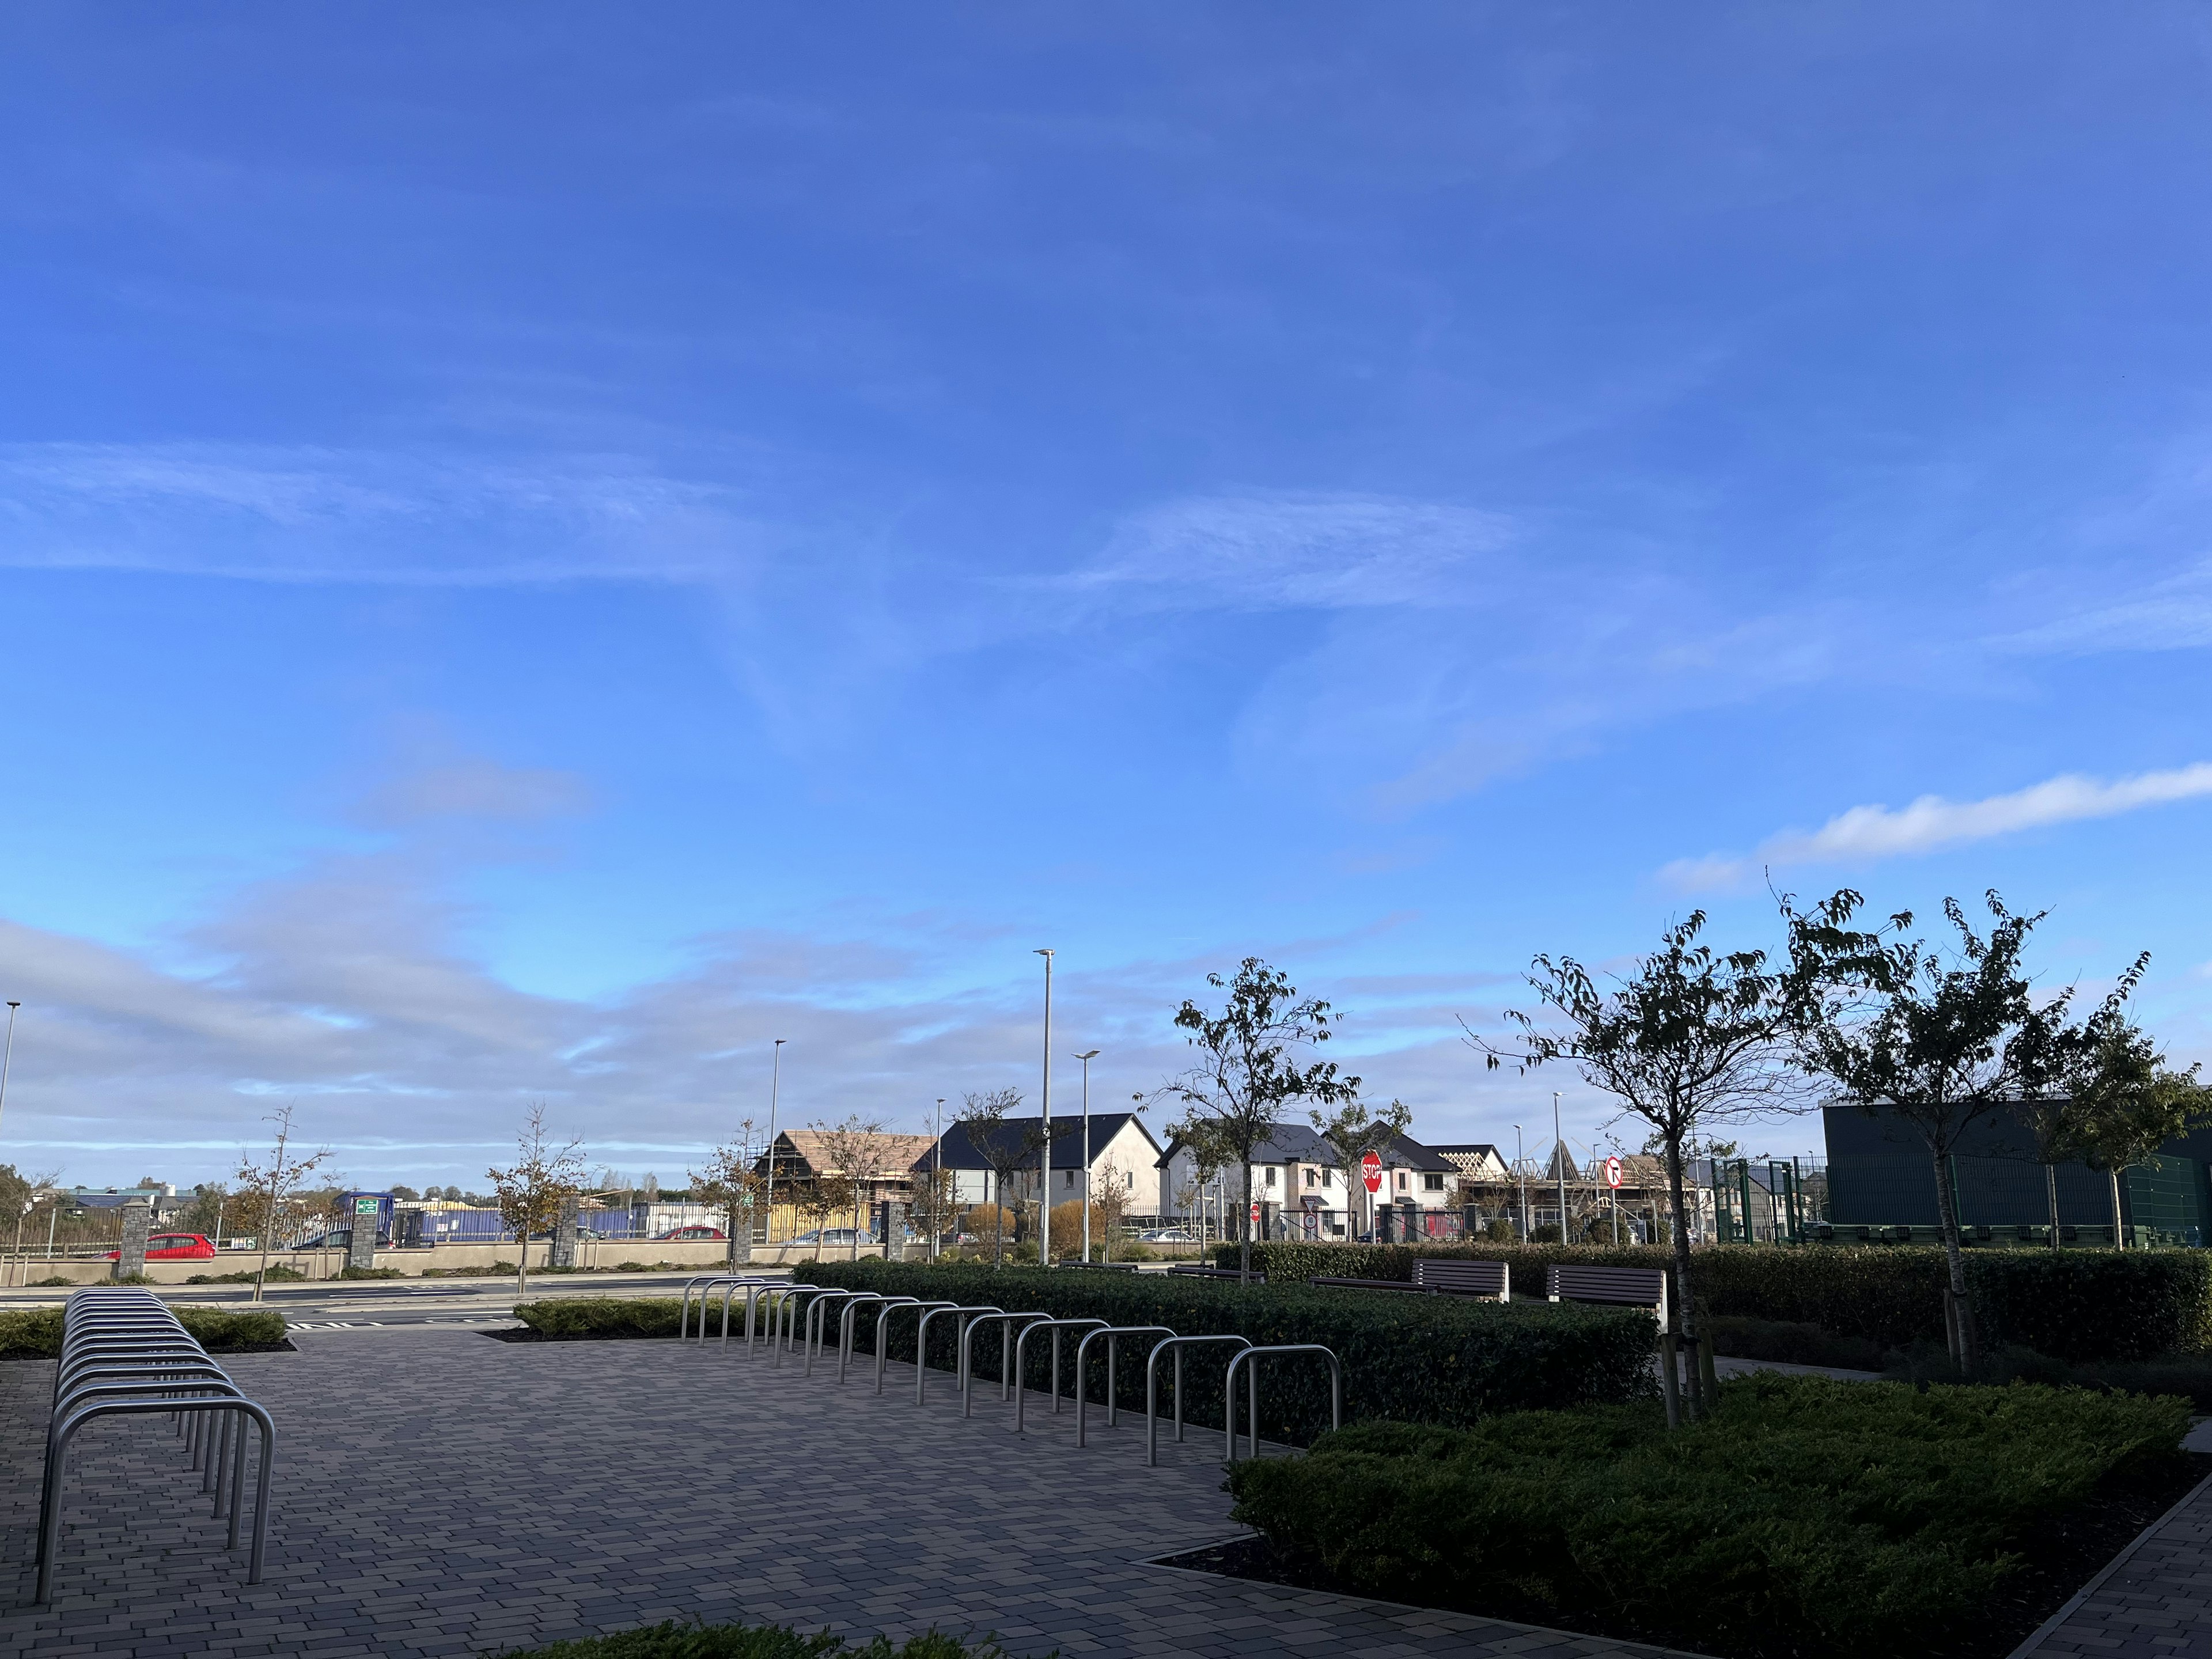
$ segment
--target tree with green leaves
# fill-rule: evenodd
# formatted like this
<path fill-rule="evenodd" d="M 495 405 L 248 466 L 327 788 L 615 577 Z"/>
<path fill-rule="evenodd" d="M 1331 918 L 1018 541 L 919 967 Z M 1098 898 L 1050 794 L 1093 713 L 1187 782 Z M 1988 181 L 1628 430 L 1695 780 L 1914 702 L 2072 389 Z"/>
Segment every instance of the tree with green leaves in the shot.
<path fill-rule="evenodd" d="M 1309 1102 L 1325 1108 L 1357 1097 L 1360 1079 L 1339 1076 L 1335 1063 L 1307 1057 L 1330 1037 L 1334 1012 L 1327 1000 L 1302 997 L 1283 973 L 1255 957 L 1243 959 L 1232 980 L 1209 974 L 1208 985 L 1229 994 L 1220 1012 L 1212 1012 L 1186 999 L 1173 1020 L 1197 1055 L 1194 1065 L 1155 1092 L 1179 1103 L 1184 1110 L 1170 1133 L 1186 1139 L 1208 1135 L 1218 1147 L 1233 1154 L 1243 1172 L 1241 1200 L 1234 1223 L 1243 1271 L 1250 1272 L 1252 1159 L 1293 1106 Z"/>
<path fill-rule="evenodd" d="M 509 1167 L 489 1169 L 487 1175 L 493 1186 L 503 1224 L 515 1231 L 519 1243 L 518 1295 L 526 1295 L 529 1247 L 532 1233 L 548 1232 L 547 1255 L 550 1262 L 553 1247 L 549 1235 L 558 1222 L 563 1200 L 580 1193 L 586 1170 L 579 1139 L 557 1146 L 547 1139 L 543 1106 L 532 1107 L 517 1138 L 517 1160 Z"/>
<path fill-rule="evenodd" d="M 740 1238 L 750 1251 L 753 1214 L 763 1182 L 756 1172 L 755 1120 L 749 1116 L 738 1122 L 736 1137 L 711 1149 L 702 1170 L 686 1170 L 693 1201 L 714 1206 L 726 1217 L 728 1243 L 726 1263 L 733 1267 L 738 1262 Z"/>
<path fill-rule="evenodd" d="M 1508 1064 L 1524 1073 L 1554 1062 L 1571 1065 L 1584 1081 L 1649 1127 L 1650 1141 L 1665 1158 L 1676 1293 L 1668 1298 L 1668 1318 L 1677 1335 L 1694 1340 L 1702 1318 L 1692 1295 L 1689 1211 L 1685 1186 L 1686 1156 L 1718 1123 L 1796 1108 L 1801 1102 L 1788 1064 L 1792 1023 L 1784 977 L 1758 949 L 1718 954 L 1701 939 L 1708 917 L 1698 910 L 1664 931 L 1658 950 L 1638 960 L 1633 972 L 1602 989 L 1587 967 L 1572 957 L 1537 955 L 1527 979 L 1547 1015 L 1508 1011 L 1520 1040 L 1503 1046 L 1470 1031 L 1467 1037 L 1492 1069 Z M 1693 1365 L 1688 1398 L 1693 1417 L 1711 1408 Z"/>
<path fill-rule="evenodd" d="M 270 1255 L 280 1228 L 288 1235 L 301 1218 L 313 1212 L 316 1197 L 307 1188 L 307 1180 L 333 1156 L 328 1147 L 303 1157 L 292 1149 L 295 1107 L 289 1102 L 263 1120 L 276 1126 L 273 1150 L 265 1162 L 256 1162 L 241 1152 L 234 1192 L 241 1213 L 256 1218 L 259 1234 L 260 1254 L 252 1301 L 262 1301 Z"/>
<path fill-rule="evenodd" d="M 1339 1102 L 1333 1111 L 1311 1110 L 1309 1116 L 1316 1133 L 1330 1148 L 1334 1164 L 1346 1185 L 1348 1232 L 1358 1231 L 1352 1209 L 1364 1188 L 1363 1160 L 1367 1152 L 1385 1153 L 1412 1122 L 1412 1109 L 1395 1098 L 1388 1107 L 1376 1111 L 1355 1096 Z M 1370 1230 L 1372 1224 L 1373 1199 L 1369 1200 Z"/>
<path fill-rule="evenodd" d="M 1918 1135 L 1929 1158 L 1948 1269 L 1947 1327 L 1953 1358 L 1968 1374 L 1979 1369 L 1979 1335 L 1968 1289 L 1953 1181 L 1957 1149 L 1978 1124 L 2053 1093 L 2069 1051 L 2079 1045 L 2066 1023 L 2069 991 L 2038 1001 L 2022 959 L 2028 938 L 2045 914 L 2013 914 L 1993 889 L 1984 896 L 1991 925 L 1979 932 L 1954 898 L 1942 905 L 1955 940 L 1947 946 L 1905 937 L 1914 918 L 1901 911 L 1872 929 L 1854 926 L 1863 896 L 1846 889 L 1801 914 L 1785 895 L 1780 901 L 1790 938 L 1791 989 L 1800 1063 L 1809 1073 L 1830 1081 L 1844 1099 L 1870 1112 L 1889 1110 Z"/>
<path fill-rule="evenodd" d="M 2110 1000 L 2076 1032 L 2069 1033 L 2056 1071 L 2075 1118 L 2068 1146 L 2072 1157 L 2108 1176 L 2114 1245 L 2124 1249 L 2118 1179 L 2124 1170 L 2153 1163 L 2161 1145 L 2190 1131 L 2212 1115 L 2212 1089 L 2198 1080 L 2196 1064 L 2181 1072 L 2170 1067 L 2154 1042 Z"/>

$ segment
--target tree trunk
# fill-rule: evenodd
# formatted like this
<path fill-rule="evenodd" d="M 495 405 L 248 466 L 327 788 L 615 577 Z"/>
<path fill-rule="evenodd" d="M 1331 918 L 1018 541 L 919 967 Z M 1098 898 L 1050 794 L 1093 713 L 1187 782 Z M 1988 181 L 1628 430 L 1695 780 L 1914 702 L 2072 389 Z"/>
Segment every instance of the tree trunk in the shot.
<path fill-rule="evenodd" d="M 1251 1269 L 1251 1238 L 1250 1213 L 1253 1199 L 1252 1148 L 1246 1148 L 1242 1158 L 1243 1175 L 1243 1199 L 1237 1225 L 1241 1244 L 1241 1271 L 1249 1274 Z"/>
<path fill-rule="evenodd" d="M 519 1230 L 518 1297 L 526 1296 L 529 1229 L 526 1224 Z"/>
<path fill-rule="evenodd" d="M 2060 1248 L 2060 1220 L 2055 1165 L 2045 1164 L 2045 1170 L 2050 1225 L 2049 1245 L 2053 1250 Z"/>
<path fill-rule="evenodd" d="M 1940 1152 L 1931 1154 L 1938 1201 L 1940 1234 L 1947 1261 L 1948 1285 L 1955 1311 L 1956 1332 L 1953 1357 L 1963 1372 L 1971 1376 L 1978 1370 L 1978 1344 L 1974 1317 L 1967 1293 L 1964 1259 L 1957 1214 L 1952 1200 L 1948 1157 Z"/>
<path fill-rule="evenodd" d="M 1668 1298 L 1669 1325 L 1679 1343 L 1685 1338 L 1694 1340 L 1696 1325 L 1692 1297 L 1690 1249 L 1680 1136 L 1671 1136 L 1665 1142 L 1673 1224 L 1672 1237 L 1675 1293 Z M 1711 1404 L 1704 1400 L 1700 1366 L 1694 1362 L 1694 1347 L 1685 1401 L 1692 1419 L 1703 1416 Z"/>
<path fill-rule="evenodd" d="M 2120 1190 L 2118 1169 L 2108 1171 L 2110 1184 L 2111 1205 L 2115 1248 L 2124 1251 L 2126 1248 L 2122 1217 Z"/>

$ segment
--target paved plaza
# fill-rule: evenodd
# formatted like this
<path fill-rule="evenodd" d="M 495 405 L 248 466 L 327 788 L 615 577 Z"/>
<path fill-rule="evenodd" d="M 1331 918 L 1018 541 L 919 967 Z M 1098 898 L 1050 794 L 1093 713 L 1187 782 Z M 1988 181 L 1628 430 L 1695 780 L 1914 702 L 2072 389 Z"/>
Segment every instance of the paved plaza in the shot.
<path fill-rule="evenodd" d="M 2199 1487 L 2160 1524 L 2152 1528 L 2109 1568 L 2104 1578 L 2020 1650 L 2017 1659 L 2075 1659 L 2076 1655 L 2100 1659 L 2212 1659 L 2212 1484 Z"/>
<path fill-rule="evenodd" d="M 848 1632 L 995 1632 L 1015 1655 L 1456 1655 L 1587 1659 L 1656 1650 L 1144 1565 L 1145 1558 L 1231 1537 L 1214 1437 L 1201 1435 L 1157 1469 L 1144 1465 L 1140 1415 L 1078 1451 L 1066 1414 L 1015 1437 L 991 1388 L 966 1421 L 944 1376 L 919 1409 L 904 1366 L 888 1393 L 665 1342 L 507 1345 L 462 1327 L 304 1332 L 298 1353 L 234 1356 L 225 1364 L 279 1423 L 278 1505 L 264 1583 L 245 1586 L 243 1554 L 225 1554 L 175 1441 L 159 1422 L 111 1423 L 88 1431 L 66 1484 L 67 1522 L 52 1607 L 30 1608 L 39 1471 L 52 1365 L 0 1364 L 0 1431 L 8 1440 L 0 1649 L 42 1655 L 482 1654 L 672 1618 L 780 1621 Z"/>

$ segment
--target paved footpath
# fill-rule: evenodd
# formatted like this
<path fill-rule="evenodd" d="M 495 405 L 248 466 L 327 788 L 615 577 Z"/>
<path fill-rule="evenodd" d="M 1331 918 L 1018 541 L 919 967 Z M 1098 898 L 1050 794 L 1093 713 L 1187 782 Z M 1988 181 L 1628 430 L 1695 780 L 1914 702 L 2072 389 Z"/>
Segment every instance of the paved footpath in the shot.
<path fill-rule="evenodd" d="M 2212 1659 L 2212 1482 L 2200 1487 L 2107 1569 L 2105 1577 L 2016 1650 L 2014 1659 L 2072 1659 L 2074 1656 L 2097 1656 L 2097 1659 Z"/>
<path fill-rule="evenodd" d="M 1214 1440 L 1200 1435 L 1153 1469 L 1144 1466 L 1141 1415 L 1076 1450 L 1067 1415 L 1015 1437 L 991 1388 L 963 1421 L 947 1378 L 933 1374 L 931 1403 L 916 1408 L 903 1366 L 888 1393 L 663 1341 L 520 1345 L 435 1326 L 302 1334 L 298 1354 L 240 1355 L 225 1363 L 279 1424 L 278 1504 L 264 1583 L 245 1586 L 243 1554 L 226 1555 L 174 1438 L 159 1420 L 107 1423 L 86 1431 L 66 1482 L 65 1528 L 52 1607 L 30 1608 L 39 1474 L 52 1365 L 0 1363 L 0 1652 L 59 1656 L 485 1654 L 671 1618 L 779 1621 L 857 1634 L 995 1631 L 1014 1655 L 1361 1655 L 1363 1659 L 1444 1654 L 1590 1659 L 1659 1651 L 1493 1621 L 1145 1566 L 1142 1559 L 1231 1535 Z"/>

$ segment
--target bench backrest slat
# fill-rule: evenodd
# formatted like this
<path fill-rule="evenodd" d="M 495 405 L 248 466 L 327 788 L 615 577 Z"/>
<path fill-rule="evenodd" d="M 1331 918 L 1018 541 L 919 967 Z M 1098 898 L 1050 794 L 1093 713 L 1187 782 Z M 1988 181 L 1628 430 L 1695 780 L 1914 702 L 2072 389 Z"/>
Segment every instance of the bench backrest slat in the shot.
<path fill-rule="evenodd" d="M 1547 1269 L 1547 1292 L 1549 1299 L 1648 1307 L 1654 1310 L 1662 1325 L 1667 1320 L 1667 1274 L 1660 1269 L 1551 1265 Z"/>
<path fill-rule="evenodd" d="M 1420 1257 L 1413 1263 L 1412 1284 L 1425 1289 L 1437 1289 L 1448 1293 L 1510 1301 L 1510 1265 L 1504 1262 Z"/>

